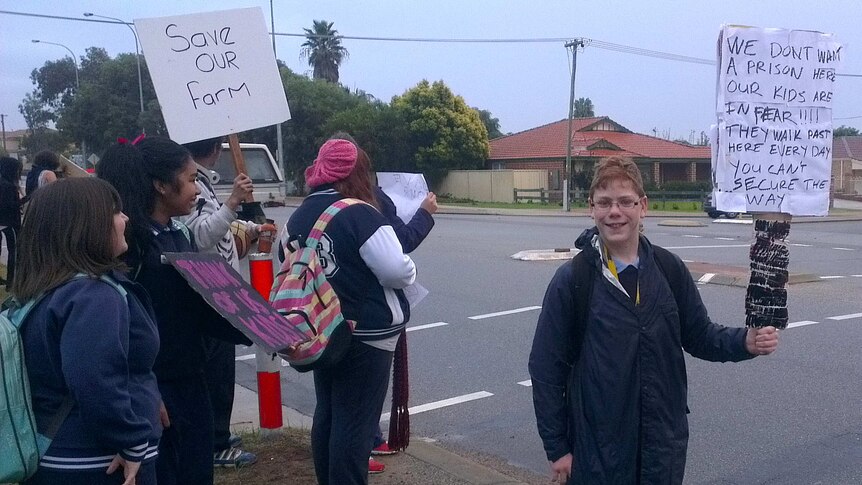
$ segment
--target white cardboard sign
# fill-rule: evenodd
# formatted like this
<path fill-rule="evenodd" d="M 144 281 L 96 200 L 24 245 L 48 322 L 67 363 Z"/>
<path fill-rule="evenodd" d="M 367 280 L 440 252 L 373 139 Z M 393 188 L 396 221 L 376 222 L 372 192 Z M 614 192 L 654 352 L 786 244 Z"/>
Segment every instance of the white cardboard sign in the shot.
<path fill-rule="evenodd" d="M 135 25 L 171 138 L 180 144 L 280 123 L 291 117 L 262 10 L 258 7 L 167 17 L 136 19 Z"/>
<path fill-rule="evenodd" d="M 832 102 L 836 70 L 844 53 L 842 46 L 832 35 L 818 32 L 733 26 L 723 26 L 718 44 L 717 123 L 712 130 L 712 162 L 715 204 L 718 209 L 731 212 L 781 212 L 793 215 L 827 215 L 832 153 Z"/>

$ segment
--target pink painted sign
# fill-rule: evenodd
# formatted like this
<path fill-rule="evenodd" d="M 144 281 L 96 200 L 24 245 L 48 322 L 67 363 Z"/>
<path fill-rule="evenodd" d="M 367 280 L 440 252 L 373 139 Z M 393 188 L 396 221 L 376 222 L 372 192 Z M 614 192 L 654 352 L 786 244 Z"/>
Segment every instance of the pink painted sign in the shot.
<path fill-rule="evenodd" d="M 308 340 L 306 336 L 288 324 L 285 319 L 218 254 L 210 253 L 164 253 L 165 259 L 179 272 L 195 291 L 201 295 L 216 311 L 251 340 L 267 352 L 279 352 Z"/>

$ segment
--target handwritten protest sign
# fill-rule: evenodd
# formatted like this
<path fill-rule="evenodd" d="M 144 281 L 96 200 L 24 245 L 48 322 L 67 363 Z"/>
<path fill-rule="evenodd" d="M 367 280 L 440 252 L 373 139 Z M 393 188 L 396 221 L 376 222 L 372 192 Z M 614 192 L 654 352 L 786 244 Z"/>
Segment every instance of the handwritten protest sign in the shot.
<path fill-rule="evenodd" d="M 399 173 L 377 172 L 377 177 L 378 185 L 395 204 L 398 217 L 408 224 L 413 216 L 419 208 L 422 202 L 428 193 L 428 188 L 423 174 L 409 173 Z"/>
<path fill-rule="evenodd" d="M 234 133 L 283 122 L 291 117 L 267 30 L 262 10 L 256 7 L 169 17 L 136 19 L 135 24 L 170 136 L 175 142 L 184 143 Z"/>
<path fill-rule="evenodd" d="M 718 45 L 717 123 L 712 132 L 712 160 L 715 204 L 718 209 L 731 212 L 781 212 L 793 215 L 826 215 L 828 211 L 832 140 L 832 104 L 836 69 L 843 54 L 841 44 L 831 35 L 818 32 L 731 26 L 723 26 Z"/>
<path fill-rule="evenodd" d="M 219 255 L 214 253 L 165 253 L 165 259 L 177 270 L 196 292 L 200 294 L 215 310 L 263 350 L 269 353 L 275 353 L 308 340 L 305 335 L 287 324 L 285 319 Z"/>

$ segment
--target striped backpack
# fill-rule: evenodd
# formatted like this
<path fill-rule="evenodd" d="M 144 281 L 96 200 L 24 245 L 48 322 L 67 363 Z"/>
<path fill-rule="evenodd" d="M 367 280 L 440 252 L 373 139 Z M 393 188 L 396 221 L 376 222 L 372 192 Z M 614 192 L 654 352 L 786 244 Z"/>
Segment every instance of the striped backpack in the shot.
<path fill-rule="evenodd" d="M 343 318 L 339 299 L 325 276 L 317 250 L 328 223 L 343 209 L 355 204 L 365 203 L 361 200 L 347 198 L 335 202 L 321 214 L 304 242 L 292 235 L 284 245 L 285 259 L 275 279 L 270 296 L 270 302 L 277 311 L 285 317 L 289 324 L 310 338 L 292 352 L 280 354 L 293 368 L 300 372 L 330 367 L 340 361 L 349 347 L 355 322 Z"/>

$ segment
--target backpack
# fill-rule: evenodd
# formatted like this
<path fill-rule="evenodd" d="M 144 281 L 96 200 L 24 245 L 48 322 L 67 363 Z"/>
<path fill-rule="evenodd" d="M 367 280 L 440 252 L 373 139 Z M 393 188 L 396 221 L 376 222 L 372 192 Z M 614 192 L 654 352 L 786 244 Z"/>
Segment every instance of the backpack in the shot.
<path fill-rule="evenodd" d="M 40 458 L 47 450 L 51 441 L 74 405 L 74 400 L 69 396 L 65 397 L 56 414 L 49 419 L 42 429 L 38 429 L 33 409 L 21 337 L 20 330 L 30 312 L 44 298 L 43 293 L 20 307 L 13 299 L 7 301 L 9 307 L 0 312 L 0 388 L 0 483 L 17 483 L 25 480 L 36 472 Z M 127 299 L 126 290 L 106 274 L 99 278 L 108 283 Z M 90 276 L 83 274 L 77 274 L 72 279 L 84 278 Z"/>
<path fill-rule="evenodd" d="M 293 235 L 284 247 L 285 259 L 275 279 L 270 295 L 270 303 L 287 320 L 288 324 L 307 336 L 309 341 L 302 343 L 292 352 L 281 355 L 297 371 L 302 372 L 334 366 L 345 355 L 350 343 L 355 322 L 346 319 L 342 316 L 340 301 L 324 273 L 317 250 L 319 243 L 328 224 L 338 212 L 352 205 L 364 203 L 360 200 L 347 198 L 336 201 L 321 214 L 304 243 Z"/>
<path fill-rule="evenodd" d="M 572 259 L 574 280 L 573 303 L 573 313 L 575 317 L 573 340 L 573 365 L 579 361 L 580 352 L 582 348 L 589 314 L 589 307 L 597 269 L 584 252 L 582 251 Z M 658 246 L 653 246 L 654 259 L 659 269 L 667 281 L 673 293 L 678 309 L 680 321 L 684 321 L 684 305 L 679 290 L 683 287 L 682 283 L 684 275 L 671 252 Z"/>

